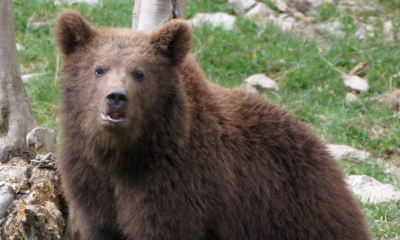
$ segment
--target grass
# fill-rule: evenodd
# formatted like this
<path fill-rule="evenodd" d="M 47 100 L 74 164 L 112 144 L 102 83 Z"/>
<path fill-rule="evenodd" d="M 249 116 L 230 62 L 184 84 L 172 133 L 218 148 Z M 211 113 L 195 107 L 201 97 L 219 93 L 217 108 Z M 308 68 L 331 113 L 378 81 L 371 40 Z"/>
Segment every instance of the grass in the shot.
<path fill-rule="evenodd" d="M 400 150 L 400 118 L 394 115 L 394 111 L 373 102 L 372 98 L 391 89 L 400 88 L 400 78 L 390 78 L 400 71 L 400 42 L 384 43 L 382 37 L 382 23 L 387 20 L 388 13 L 396 28 L 400 19 L 399 0 L 377 0 L 375 7 L 381 10 L 374 13 L 372 18 L 363 12 L 361 19 L 375 27 L 375 36 L 361 41 L 355 37 L 356 26 L 354 22 L 354 13 L 341 11 L 334 5 L 324 5 L 316 8 L 316 22 L 323 22 L 337 20 L 344 25 L 345 37 L 340 39 L 330 35 L 319 36 L 318 41 L 301 39 L 290 32 L 283 32 L 276 26 L 261 27 L 253 22 L 239 17 L 233 31 L 226 31 L 219 27 L 215 28 L 203 27 L 194 29 L 193 50 L 208 78 L 226 87 L 234 87 L 243 84 L 243 79 L 253 74 L 263 73 L 278 81 L 281 91 L 266 93 L 267 99 L 292 113 L 298 119 L 311 125 L 315 132 L 329 143 L 344 144 L 360 149 L 367 149 L 373 152 L 376 157 L 399 164 Z M 14 6 L 17 41 L 26 49 L 18 52 L 22 73 L 44 73 L 44 75 L 25 84 L 38 125 L 55 130 L 58 134 L 58 121 L 56 116 L 58 89 L 56 85 L 57 71 L 59 59 L 52 34 L 52 28 L 57 14 L 64 8 L 71 8 L 78 11 L 96 26 L 130 27 L 134 0 L 103 0 L 97 7 L 79 3 L 56 6 L 46 0 L 34 0 L 30 1 L 14 0 Z M 400 207 L 394 203 L 376 204 L 361 203 L 362 208 L 367 217 L 375 239 L 393 239 L 400 236 Z M 370 91 L 359 95 L 360 102 L 347 103 L 345 99 L 347 90 L 337 69 L 348 73 L 358 62 L 368 62 L 370 66 L 365 75 L 370 85 Z M 235 14 L 226 0 L 189 0 L 186 14 L 189 18 L 198 12 L 223 12 Z M 400 187 L 389 175 L 385 174 L 382 166 L 373 162 L 359 166 L 351 166 L 341 163 L 341 169 L 347 174 L 363 174 L 371 176 L 385 183 L 390 183 Z M 37 28 L 27 28 L 28 22 L 41 21 L 47 23 Z M 272 6 L 271 1 L 264 1 L 267 5 Z"/>

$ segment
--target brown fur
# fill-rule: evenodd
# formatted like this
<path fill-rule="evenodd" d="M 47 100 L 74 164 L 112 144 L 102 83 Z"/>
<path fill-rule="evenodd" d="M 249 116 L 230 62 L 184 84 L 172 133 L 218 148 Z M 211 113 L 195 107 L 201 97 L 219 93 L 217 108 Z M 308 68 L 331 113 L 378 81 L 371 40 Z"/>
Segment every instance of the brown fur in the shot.
<path fill-rule="evenodd" d="M 370 239 L 361 214 L 325 146 L 306 126 L 296 121 L 284 111 L 272 105 L 263 97 L 249 94 L 239 89 L 225 89 L 207 81 L 194 59 L 189 55 L 191 34 L 189 26 L 182 20 L 171 21 L 154 34 L 149 35 L 125 29 L 98 29 L 91 27 L 77 12 L 65 11 L 60 15 L 55 28 L 55 35 L 60 49 L 64 54 L 63 76 L 60 80 L 61 96 L 60 114 L 63 142 L 58 162 L 66 197 L 71 207 L 77 211 L 80 230 L 84 239 L 158 239 L 342 239 Z M 129 102 L 122 110 L 126 121 L 116 124 L 100 119 L 100 113 L 110 111 L 105 99 L 108 90 L 115 87 L 127 89 Z M 104 66 L 105 75 L 97 78 L 95 72 L 96 66 Z M 144 80 L 138 81 L 136 75 L 138 69 L 144 72 Z"/>

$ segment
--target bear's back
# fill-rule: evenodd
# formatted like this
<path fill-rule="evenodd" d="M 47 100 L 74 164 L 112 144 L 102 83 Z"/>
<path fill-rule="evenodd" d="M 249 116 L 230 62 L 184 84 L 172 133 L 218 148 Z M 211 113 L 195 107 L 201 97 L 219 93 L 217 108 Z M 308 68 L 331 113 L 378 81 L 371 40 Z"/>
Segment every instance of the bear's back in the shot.
<path fill-rule="evenodd" d="M 264 97 L 249 93 L 239 89 L 226 89 L 207 81 L 192 58 L 188 58 L 183 66 L 182 72 L 189 100 L 193 107 L 189 154 L 208 170 L 204 171 L 207 179 L 218 187 L 210 198 L 217 198 L 214 211 L 219 215 L 215 219 L 225 219 L 217 224 L 221 232 L 232 233 L 231 237 L 242 239 L 232 229 L 235 224 L 242 238 L 257 239 L 353 239 L 357 235 L 361 239 L 368 239 L 362 220 L 362 215 L 348 190 L 346 189 L 343 177 L 322 141 L 304 124 L 295 120 L 285 111 L 269 103 Z"/>

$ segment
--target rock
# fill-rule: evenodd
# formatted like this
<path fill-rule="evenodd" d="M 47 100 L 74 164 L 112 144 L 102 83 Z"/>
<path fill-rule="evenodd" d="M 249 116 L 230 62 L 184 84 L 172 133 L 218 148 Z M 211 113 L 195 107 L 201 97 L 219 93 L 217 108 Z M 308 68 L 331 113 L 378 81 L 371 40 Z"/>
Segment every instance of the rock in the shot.
<path fill-rule="evenodd" d="M 291 17 L 286 14 L 280 14 L 278 17 L 277 21 L 277 25 L 281 27 L 283 31 L 291 30 L 293 29 L 296 23 L 296 22 L 295 18 Z"/>
<path fill-rule="evenodd" d="M 229 0 L 229 2 L 233 7 L 235 12 L 239 14 L 243 15 L 257 4 L 258 3 L 254 0 Z"/>
<path fill-rule="evenodd" d="M 396 90 L 387 92 L 382 95 L 378 96 L 373 98 L 373 100 L 379 103 L 384 104 L 389 107 L 398 110 L 400 113 L 400 89 L 398 89 Z"/>
<path fill-rule="evenodd" d="M 321 5 L 325 3 L 327 1 L 323 0 L 308 0 L 308 2 L 312 5 L 310 6 L 316 7 Z"/>
<path fill-rule="evenodd" d="M 367 81 L 355 75 L 344 75 L 343 77 L 345 86 L 349 88 L 350 90 L 354 90 L 358 92 L 363 92 L 368 91 L 369 87 Z"/>
<path fill-rule="evenodd" d="M 341 145 L 327 144 L 328 150 L 337 161 L 342 160 L 350 161 L 352 162 L 361 163 L 365 161 L 366 159 L 370 158 L 371 154 L 367 152 L 358 150 L 346 145 Z"/>
<path fill-rule="evenodd" d="M 307 0 L 290 0 L 286 1 L 286 3 L 289 8 L 294 9 L 299 12 L 304 13 L 308 12 L 311 8 L 312 7 L 311 3 Z M 287 12 L 287 10 L 284 11 Z"/>
<path fill-rule="evenodd" d="M 99 3 L 99 0 L 55 0 L 54 3 L 55 5 L 59 5 L 63 2 L 70 4 L 77 3 L 85 3 L 90 5 L 94 5 Z"/>
<path fill-rule="evenodd" d="M 393 166 L 385 170 L 385 173 L 390 173 L 395 180 L 396 178 L 396 181 L 400 181 L 400 168 Z"/>
<path fill-rule="evenodd" d="M 99 0 L 64 0 L 62 1 L 66 2 L 70 4 L 75 3 L 84 3 L 92 5 L 98 4 L 99 2 Z"/>
<path fill-rule="evenodd" d="M 50 152 L 54 153 L 56 150 L 57 145 L 56 140 L 56 136 L 54 131 L 44 128 L 39 127 L 34 129 L 27 135 L 26 140 L 28 146 L 33 148 L 36 149 L 36 150 L 38 154 L 42 154 L 44 155 Z"/>
<path fill-rule="evenodd" d="M 344 38 L 346 34 L 345 32 L 340 29 L 343 29 L 343 24 L 336 20 L 337 21 L 332 21 L 327 23 L 319 24 L 318 23 L 315 27 L 316 31 L 322 34 L 329 34 L 333 35 L 338 38 Z"/>
<path fill-rule="evenodd" d="M 365 5 L 367 6 L 363 6 L 364 13 L 365 12 L 369 14 L 376 14 L 377 10 L 376 8 L 369 6 Z"/>
<path fill-rule="evenodd" d="M 274 90 L 278 91 L 279 89 L 279 88 L 276 82 L 267 77 L 265 74 L 256 74 L 254 75 L 253 75 L 244 80 L 246 82 L 250 85 L 254 87 L 263 89 L 264 90 Z"/>
<path fill-rule="evenodd" d="M 382 31 L 384 41 L 387 42 L 393 42 L 394 40 L 393 25 L 391 21 L 385 21 L 383 25 L 383 33 Z"/>
<path fill-rule="evenodd" d="M 374 30 L 372 26 L 370 25 L 360 24 L 355 34 L 356 37 L 361 40 L 365 40 L 369 37 L 374 37 L 375 33 L 374 35 L 373 29 Z"/>
<path fill-rule="evenodd" d="M 33 74 L 26 74 L 21 76 L 21 78 L 23 82 L 28 82 L 28 81 L 39 77 L 45 74 L 41 73 L 35 73 Z"/>
<path fill-rule="evenodd" d="M 320 6 L 324 4 L 328 4 L 330 5 L 334 4 L 335 0 L 307 0 L 311 5 L 311 6 L 315 8 L 316 7 Z"/>
<path fill-rule="evenodd" d="M 21 44 L 17 43 L 16 44 L 17 51 L 24 50 L 24 48 Z"/>
<path fill-rule="evenodd" d="M 374 203 L 374 204 L 392 201 L 398 202 L 400 199 L 400 191 L 396 191 L 396 189 L 393 185 L 389 184 L 384 184 L 371 177 L 364 175 L 349 175 L 345 180 L 347 184 L 349 189 L 357 196 L 361 198 L 361 201 L 366 202 Z"/>
<path fill-rule="evenodd" d="M 276 18 L 276 13 L 265 4 L 263 3 L 256 3 L 256 5 L 247 12 L 244 16 L 246 18 L 254 20 L 258 22 L 258 23 L 265 24 L 269 22 L 273 22 Z"/>
<path fill-rule="evenodd" d="M 222 26 L 223 28 L 227 30 L 231 30 L 236 20 L 236 17 L 225 13 L 197 13 L 194 17 L 193 19 L 189 20 L 190 24 L 196 27 L 206 24 L 211 24 L 212 27 Z"/>
<path fill-rule="evenodd" d="M 360 100 L 354 93 L 348 92 L 346 95 L 346 101 L 349 102 L 359 102 Z"/>
<path fill-rule="evenodd" d="M 271 0 L 272 3 L 276 6 L 279 11 L 284 12 L 286 11 L 288 7 L 285 1 L 283 0 Z"/>
<path fill-rule="evenodd" d="M 276 13 L 265 4 L 263 3 L 257 2 L 253 0 L 229 0 L 229 3 L 233 5 L 235 12 L 241 15 L 244 15 L 244 17 L 255 21 L 261 24 L 265 24 L 269 22 L 274 22 L 276 19 Z"/>
<path fill-rule="evenodd" d="M 10 186 L 4 186 L 0 188 L 0 219 L 5 217 L 6 215 L 7 210 L 10 204 L 13 202 L 14 198 L 14 191 L 12 187 Z"/>
<path fill-rule="evenodd" d="M 287 0 L 286 2 L 282 0 L 272 0 L 272 1 L 279 11 L 287 14 L 292 17 L 293 17 L 297 20 L 301 20 L 306 22 L 310 22 L 316 19 L 314 17 L 310 17 L 304 16 L 304 14 L 302 13 L 309 12 L 311 4 L 306 0 Z"/>

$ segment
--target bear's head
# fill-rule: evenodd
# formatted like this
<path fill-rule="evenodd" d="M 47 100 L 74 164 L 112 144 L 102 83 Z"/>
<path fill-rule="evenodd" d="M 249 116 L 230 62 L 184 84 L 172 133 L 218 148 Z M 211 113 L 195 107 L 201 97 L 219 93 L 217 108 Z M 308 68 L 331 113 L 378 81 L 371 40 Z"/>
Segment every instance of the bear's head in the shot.
<path fill-rule="evenodd" d="M 104 28 L 94 28 L 75 11 L 65 10 L 59 16 L 54 29 L 55 38 L 59 48 L 64 56 L 64 63 L 62 69 L 62 76 L 59 81 L 62 99 L 60 108 L 61 124 L 65 135 L 76 130 L 84 133 L 93 138 L 100 136 L 104 138 L 116 137 L 120 139 L 126 137 L 137 137 L 144 134 L 145 130 L 152 131 L 185 117 L 184 112 L 186 108 L 185 93 L 178 69 L 184 61 L 190 50 L 191 33 L 189 24 L 182 20 L 173 20 L 165 24 L 162 28 L 150 35 L 128 29 Z M 124 138 L 124 141 L 130 142 L 133 140 Z"/>

